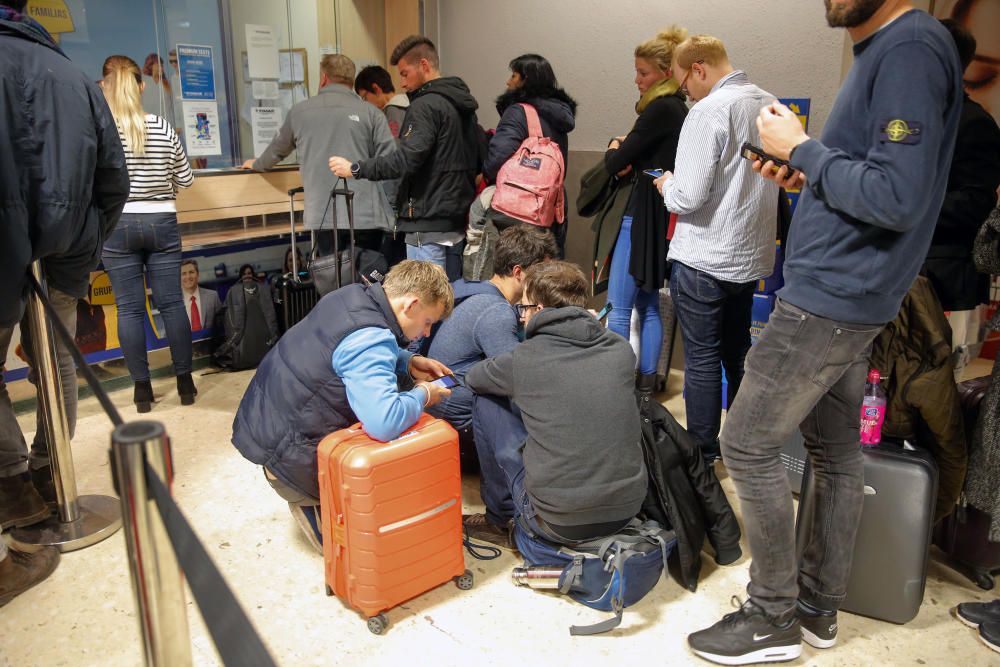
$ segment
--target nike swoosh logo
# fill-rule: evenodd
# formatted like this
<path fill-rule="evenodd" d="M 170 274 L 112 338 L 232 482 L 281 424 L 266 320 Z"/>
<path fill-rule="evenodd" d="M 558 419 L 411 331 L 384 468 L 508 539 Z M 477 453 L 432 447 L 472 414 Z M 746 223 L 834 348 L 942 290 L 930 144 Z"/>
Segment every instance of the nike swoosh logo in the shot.
<path fill-rule="evenodd" d="M 772 636 L 773 634 L 762 635 L 758 635 L 756 632 L 753 636 L 753 640 L 756 641 L 761 641 L 766 639 Z"/>

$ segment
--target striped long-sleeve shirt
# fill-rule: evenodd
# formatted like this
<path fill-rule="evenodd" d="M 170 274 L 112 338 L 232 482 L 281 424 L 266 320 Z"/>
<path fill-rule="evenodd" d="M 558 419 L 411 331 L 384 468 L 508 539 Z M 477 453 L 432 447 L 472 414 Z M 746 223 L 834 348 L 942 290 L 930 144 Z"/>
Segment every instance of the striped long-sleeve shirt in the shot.
<path fill-rule="evenodd" d="M 770 275 L 774 267 L 778 189 L 773 182 L 765 180 L 753 171 L 749 162 L 740 156 L 740 147 L 745 140 L 760 146 L 756 122 L 760 109 L 775 100 L 772 95 L 752 84 L 744 72 L 736 70 L 716 83 L 708 95 L 691 108 L 681 129 L 674 174 L 664 185 L 664 201 L 669 210 L 678 214 L 678 221 L 669 248 L 669 258 L 706 273 L 719 280 L 744 283 Z"/>
<path fill-rule="evenodd" d="M 176 210 L 175 202 L 177 189 L 189 187 L 193 182 L 193 174 L 187 157 L 175 130 L 161 117 L 151 114 L 145 116 L 147 135 L 144 154 L 137 157 L 123 141 L 130 182 L 130 195 L 124 213 L 172 212 Z"/>

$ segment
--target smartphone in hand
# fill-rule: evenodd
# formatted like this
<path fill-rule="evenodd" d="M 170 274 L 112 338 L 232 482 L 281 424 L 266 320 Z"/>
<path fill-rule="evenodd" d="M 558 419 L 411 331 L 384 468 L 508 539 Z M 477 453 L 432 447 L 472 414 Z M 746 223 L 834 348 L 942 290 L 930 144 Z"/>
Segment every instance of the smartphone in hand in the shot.
<path fill-rule="evenodd" d="M 453 375 L 445 375 L 430 382 L 444 388 L 450 389 L 461 385 L 461 382 Z"/>
<path fill-rule="evenodd" d="M 658 178 L 662 177 L 664 173 L 664 169 L 647 169 L 642 171 L 643 173 L 650 176 L 654 178 Z"/>
<path fill-rule="evenodd" d="M 783 166 L 787 167 L 788 171 L 787 178 L 793 177 L 796 171 L 787 160 L 781 159 L 769 154 L 762 149 L 748 142 L 744 142 L 741 148 L 741 156 L 751 162 L 760 160 L 762 165 L 769 161 L 773 162 L 772 172 L 776 172 Z"/>
<path fill-rule="evenodd" d="M 613 305 L 609 302 L 596 314 L 596 318 L 600 321 L 605 320 L 613 309 Z"/>

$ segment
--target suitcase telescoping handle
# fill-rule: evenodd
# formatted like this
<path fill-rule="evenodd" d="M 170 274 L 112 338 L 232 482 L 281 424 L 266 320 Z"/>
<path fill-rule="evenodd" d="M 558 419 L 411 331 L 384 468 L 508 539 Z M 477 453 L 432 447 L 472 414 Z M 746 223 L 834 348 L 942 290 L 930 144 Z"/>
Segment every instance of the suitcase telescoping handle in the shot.
<path fill-rule="evenodd" d="M 305 192 L 303 187 L 297 187 L 288 190 L 289 201 L 291 245 L 293 276 L 293 280 L 299 281 L 299 271 L 297 259 L 295 223 L 294 195 Z"/>
<path fill-rule="evenodd" d="M 350 251 L 350 274 L 352 283 L 356 274 L 355 258 L 356 254 L 355 245 L 355 237 L 353 207 L 353 199 L 354 193 L 348 186 L 346 178 L 340 177 L 330 193 L 330 202 L 332 206 L 333 240 L 333 248 L 336 265 L 335 285 L 338 290 L 342 286 L 341 279 L 339 244 L 338 234 L 339 228 L 336 200 L 337 195 L 343 195 L 345 198 L 348 216 Z"/>

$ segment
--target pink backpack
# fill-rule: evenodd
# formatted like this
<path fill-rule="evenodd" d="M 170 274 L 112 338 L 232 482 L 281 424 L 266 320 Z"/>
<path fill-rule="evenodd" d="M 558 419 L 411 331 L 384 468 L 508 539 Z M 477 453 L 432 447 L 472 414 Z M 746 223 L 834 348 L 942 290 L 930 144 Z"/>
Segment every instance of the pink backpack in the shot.
<path fill-rule="evenodd" d="M 554 221 L 564 222 L 564 160 L 558 144 L 550 138 L 543 137 L 537 112 L 533 106 L 521 103 L 528 124 L 528 135 L 517 150 L 499 170 L 496 180 L 496 190 L 491 204 L 491 208 L 512 218 L 543 227 L 550 227 Z"/>

